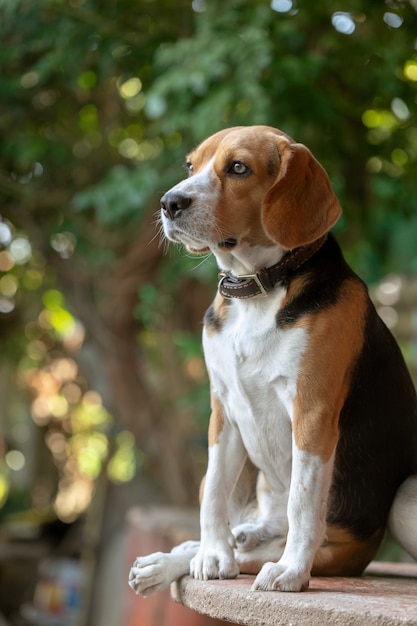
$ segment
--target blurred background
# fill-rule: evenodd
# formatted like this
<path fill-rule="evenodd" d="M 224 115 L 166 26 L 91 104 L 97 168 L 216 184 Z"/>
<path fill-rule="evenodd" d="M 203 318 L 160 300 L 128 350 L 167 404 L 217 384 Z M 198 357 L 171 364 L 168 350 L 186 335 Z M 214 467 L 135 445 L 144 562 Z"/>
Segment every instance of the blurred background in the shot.
<path fill-rule="evenodd" d="M 150 552 L 144 541 L 162 522 L 164 538 L 172 526 L 184 527 L 183 521 L 171 521 L 170 511 L 194 511 L 206 460 L 206 434 L 209 404 L 207 379 L 200 344 L 202 317 L 216 290 L 216 267 L 213 258 L 196 258 L 162 242 L 157 213 L 161 194 L 185 175 L 182 165 L 186 153 L 210 133 L 231 125 L 267 124 L 278 127 L 309 147 L 327 170 L 345 213 L 334 229 L 352 266 L 368 283 L 381 314 L 398 339 L 416 381 L 417 370 L 417 0 L 325 0 L 313 3 L 297 0 L 0 0 L 0 338 L 0 605 L 5 625 L 162 625 L 163 618 L 139 617 L 141 602 L 125 584 L 130 563 L 139 551 Z M 156 514 L 142 527 L 149 506 Z M 391 545 L 389 558 L 401 558 Z"/>

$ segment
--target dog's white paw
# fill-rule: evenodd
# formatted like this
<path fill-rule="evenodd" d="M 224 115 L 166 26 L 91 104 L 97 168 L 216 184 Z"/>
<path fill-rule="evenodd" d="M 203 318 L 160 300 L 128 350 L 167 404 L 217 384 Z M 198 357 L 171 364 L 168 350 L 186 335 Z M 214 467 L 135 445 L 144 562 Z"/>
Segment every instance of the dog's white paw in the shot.
<path fill-rule="evenodd" d="M 226 579 L 235 578 L 239 573 L 239 567 L 235 560 L 232 548 L 228 546 L 218 549 L 201 549 L 191 561 L 190 566 L 190 575 L 197 579 L 203 580 L 214 579 Z"/>
<path fill-rule="evenodd" d="M 269 527 L 263 523 L 250 523 L 243 523 L 233 528 L 232 532 L 235 539 L 236 550 L 243 552 L 250 551 L 262 544 L 262 543 L 281 538 L 285 541 L 285 533 L 273 527 Z"/>
<path fill-rule="evenodd" d="M 173 555 L 161 552 L 157 552 L 144 557 L 138 557 L 135 561 L 129 573 L 129 585 L 136 593 L 146 597 L 153 593 L 164 589 L 168 587 L 172 581 L 176 579 L 176 571 L 174 567 Z"/>
<path fill-rule="evenodd" d="M 257 590 L 270 591 L 274 590 L 296 592 L 308 590 L 310 576 L 309 572 L 301 571 L 279 563 L 268 562 L 264 564 L 261 570 L 257 576 L 252 586 L 252 590 L 257 591 Z"/>
<path fill-rule="evenodd" d="M 260 544 L 265 538 L 259 525 L 254 523 L 244 523 L 233 528 L 232 532 L 235 538 L 236 544 L 236 549 L 240 551 L 247 551 L 251 550 Z"/>

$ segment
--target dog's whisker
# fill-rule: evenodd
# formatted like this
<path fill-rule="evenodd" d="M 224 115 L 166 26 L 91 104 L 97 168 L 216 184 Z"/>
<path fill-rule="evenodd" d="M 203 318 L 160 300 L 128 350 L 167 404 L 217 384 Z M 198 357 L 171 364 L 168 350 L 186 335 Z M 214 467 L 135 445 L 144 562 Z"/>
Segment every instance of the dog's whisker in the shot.
<path fill-rule="evenodd" d="M 198 264 L 192 267 L 190 271 L 194 271 L 196 270 L 205 263 L 209 262 L 212 258 L 212 254 L 210 253 L 208 253 L 199 258 L 202 260 Z"/>

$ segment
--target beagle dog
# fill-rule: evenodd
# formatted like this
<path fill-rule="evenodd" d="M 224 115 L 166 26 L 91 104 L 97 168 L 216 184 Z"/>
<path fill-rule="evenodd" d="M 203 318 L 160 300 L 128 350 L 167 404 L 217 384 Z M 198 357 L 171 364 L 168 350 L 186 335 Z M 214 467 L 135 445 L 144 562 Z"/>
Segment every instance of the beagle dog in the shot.
<path fill-rule="evenodd" d="M 223 129 L 201 143 L 186 159 L 189 177 L 176 185 L 161 198 L 161 219 L 166 239 L 184 245 L 190 253 L 213 252 L 220 269 L 218 291 L 204 319 L 203 345 L 211 386 L 208 463 L 201 502 L 201 542 L 186 542 L 167 554 L 159 553 L 136 559 L 130 573 L 130 586 L 145 597 L 188 572 L 197 579 L 232 578 L 241 573 L 256 574 L 253 590 L 306 591 L 311 575 L 359 575 L 375 555 L 383 537 L 389 516 L 398 539 L 417 559 L 417 395 L 396 341 L 377 314 L 363 282 L 348 266 L 330 230 L 342 212 L 325 171 L 308 149 L 281 131 L 264 125 Z"/>

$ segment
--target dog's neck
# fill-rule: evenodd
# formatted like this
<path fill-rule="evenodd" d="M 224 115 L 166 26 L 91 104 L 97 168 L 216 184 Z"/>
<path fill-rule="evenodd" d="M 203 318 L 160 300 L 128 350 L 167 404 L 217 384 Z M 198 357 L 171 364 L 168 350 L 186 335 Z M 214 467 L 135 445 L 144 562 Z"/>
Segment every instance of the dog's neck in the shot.
<path fill-rule="evenodd" d="M 282 259 L 286 252 L 284 248 L 278 244 L 270 247 L 258 246 L 251 246 L 245 242 L 235 249 L 227 252 L 216 249 L 212 250 L 215 256 L 220 270 L 230 273 L 237 277 L 255 272 L 259 269 L 264 267 L 268 267 L 277 263 Z"/>
<path fill-rule="evenodd" d="M 222 270 L 219 275 L 219 282 L 218 284 L 219 292 L 224 298 L 243 299 L 244 300 L 258 296 L 265 297 L 274 290 L 276 286 L 289 276 L 294 274 L 301 267 L 313 256 L 317 253 L 326 241 L 328 236 L 326 233 L 317 240 L 284 253 L 276 263 L 266 263 L 262 266 L 252 266 L 243 274 L 238 274 L 228 270 Z M 258 264 L 262 259 L 262 255 L 259 255 L 259 249 L 256 255 Z M 247 254 L 243 257 L 247 262 Z M 268 255 L 269 262 L 272 257 Z M 234 256 L 236 260 L 236 253 Z"/>

